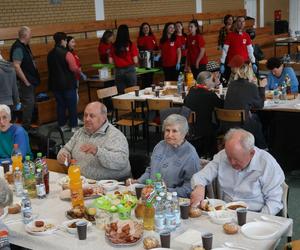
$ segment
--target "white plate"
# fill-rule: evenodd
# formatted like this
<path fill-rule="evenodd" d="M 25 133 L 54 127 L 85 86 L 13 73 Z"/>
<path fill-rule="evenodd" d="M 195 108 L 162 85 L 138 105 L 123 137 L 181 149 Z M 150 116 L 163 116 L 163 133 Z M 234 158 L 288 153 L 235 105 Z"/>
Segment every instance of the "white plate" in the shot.
<path fill-rule="evenodd" d="M 114 180 L 100 180 L 99 182 L 98 180 L 98 185 L 103 187 L 106 191 L 110 191 L 115 190 L 118 186 L 118 181 Z"/>
<path fill-rule="evenodd" d="M 263 240 L 264 239 L 274 239 L 277 237 L 278 233 L 280 230 L 280 226 L 274 225 L 274 223 L 270 223 L 261 221 L 256 221 L 258 222 L 251 222 L 247 223 L 241 227 L 241 232 L 247 237 L 251 239 Z"/>
<path fill-rule="evenodd" d="M 26 225 L 25 224 L 25 229 L 28 233 L 33 235 L 40 236 L 48 235 L 54 233 L 57 229 L 56 223 L 52 220 L 48 219 L 38 219 L 40 220 L 35 220 Z M 35 221 L 44 221 L 45 224 L 53 224 L 53 227 L 42 232 L 36 232 L 32 230 L 34 226 Z"/>
<path fill-rule="evenodd" d="M 217 206 L 221 205 L 225 206 L 226 204 L 226 202 L 220 199 L 209 199 L 210 202 L 212 206 L 216 207 Z M 201 208 L 200 208 L 203 214 L 209 215 L 208 214 L 209 211 L 202 210 Z M 207 200 L 206 198 L 205 200 Z"/>
<path fill-rule="evenodd" d="M 3 209 L 3 213 L 0 217 L 0 221 L 1 220 L 7 216 L 8 212 L 8 208 L 6 207 L 4 208 Z"/>
<path fill-rule="evenodd" d="M 216 211 L 208 212 L 208 216 L 209 215 L 211 221 L 216 224 L 222 225 L 226 223 L 232 222 L 232 221 L 234 218 L 235 217 L 233 213 L 229 211 L 223 210 L 218 210 L 220 211 Z"/>
<path fill-rule="evenodd" d="M 64 221 L 62 224 L 63 228 L 68 232 L 71 234 L 73 234 L 77 233 L 77 228 L 75 227 L 76 228 L 71 228 L 67 226 L 75 222 L 82 221 L 86 221 L 87 223 L 87 228 L 89 229 L 92 225 L 92 223 L 84 219 L 74 219 L 72 220 Z"/>
<path fill-rule="evenodd" d="M 174 249 L 168 248 L 153 248 L 150 250 L 172 250 Z"/>
<path fill-rule="evenodd" d="M 240 205 L 244 207 L 244 208 L 248 208 L 248 204 L 242 201 L 237 201 L 235 202 L 231 202 L 226 204 L 226 206 L 225 206 L 228 211 L 232 211 L 234 212 L 237 210 L 235 209 L 231 209 L 228 207 L 235 205 Z"/>

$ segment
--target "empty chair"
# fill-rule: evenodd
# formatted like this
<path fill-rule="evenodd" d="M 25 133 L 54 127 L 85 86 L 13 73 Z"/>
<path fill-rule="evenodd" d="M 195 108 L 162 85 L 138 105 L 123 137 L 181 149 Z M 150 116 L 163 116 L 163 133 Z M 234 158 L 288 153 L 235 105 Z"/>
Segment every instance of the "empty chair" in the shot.
<path fill-rule="evenodd" d="M 100 102 L 104 103 L 106 106 L 108 110 L 107 116 L 108 116 L 111 122 L 112 122 L 113 116 L 112 110 L 113 110 L 111 98 L 114 96 L 118 95 L 118 92 L 116 86 L 111 86 L 113 87 L 109 87 L 100 89 L 97 90 L 97 96 Z"/>

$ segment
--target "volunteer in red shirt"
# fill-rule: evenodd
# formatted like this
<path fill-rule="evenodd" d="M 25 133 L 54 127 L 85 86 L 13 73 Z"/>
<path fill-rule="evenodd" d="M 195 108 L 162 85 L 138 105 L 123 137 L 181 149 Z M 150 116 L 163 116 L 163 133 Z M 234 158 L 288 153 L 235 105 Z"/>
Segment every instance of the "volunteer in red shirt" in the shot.
<path fill-rule="evenodd" d="M 104 64 L 108 64 L 109 60 L 108 60 L 112 44 L 113 40 L 113 32 L 109 30 L 106 30 L 103 34 L 100 40 L 100 42 L 98 46 L 98 50 L 99 58 L 100 62 Z"/>
<path fill-rule="evenodd" d="M 115 83 L 118 89 L 118 93 L 120 94 L 124 93 L 124 89 L 128 87 L 136 85 L 137 81 L 135 66 L 138 62 L 138 50 L 135 44 L 130 41 L 128 26 L 123 24 L 119 26 L 117 32 L 116 41 L 113 43 L 109 58 L 109 63 L 114 63 L 115 67 Z"/>
<path fill-rule="evenodd" d="M 175 24 L 175 28 L 177 40 L 179 40 L 180 45 L 181 49 L 181 64 L 185 65 L 187 50 L 186 46 L 187 40 L 187 35 L 184 31 L 183 25 L 181 21 L 177 21 Z"/>
<path fill-rule="evenodd" d="M 175 30 L 175 26 L 174 23 L 166 23 L 164 27 L 162 36 L 160 40 L 160 46 L 162 61 L 162 67 L 164 72 L 165 80 L 168 81 L 177 81 L 179 73 L 180 68 L 181 54 L 181 50 L 179 41 L 176 38 Z"/>
<path fill-rule="evenodd" d="M 137 41 L 137 44 L 138 48 L 140 51 L 145 50 L 150 51 L 157 50 L 158 48 L 157 41 L 155 36 L 152 32 L 151 28 L 149 24 L 145 22 L 146 23 L 142 23 L 140 27 L 139 34 Z"/>
<path fill-rule="evenodd" d="M 228 82 L 231 72 L 230 68 L 227 65 L 235 55 L 239 55 L 243 57 L 245 62 L 249 61 L 252 63 L 252 67 L 255 74 L 257 71 L 257 67 L 255 63 L 255 60 L 253 48 L 251 40 L 248 34 L 244 31 L 245 23 L 245 16 L 238 16 L 236 22 L 233 32 L 229 32 L 226 37 L 222 51 L 222 56 L 220 60 L 221 62 L 220 70 L 223 75 Z"/>
<path fill-rule="evenodd" d="M 187 53 L 186 68 L 191 70 L 195 79 L 197 79 L 198 74 L 202 71 L 206 71 L 206 65 L 208 61 L 205 50 L 205 42 L 203 38 L 200 34 L 200 32 L 199 25 L 197 20 L 191 20 L 189 24 L 189 30 L 190 34 L 188 35 L 187 42 Z"/>

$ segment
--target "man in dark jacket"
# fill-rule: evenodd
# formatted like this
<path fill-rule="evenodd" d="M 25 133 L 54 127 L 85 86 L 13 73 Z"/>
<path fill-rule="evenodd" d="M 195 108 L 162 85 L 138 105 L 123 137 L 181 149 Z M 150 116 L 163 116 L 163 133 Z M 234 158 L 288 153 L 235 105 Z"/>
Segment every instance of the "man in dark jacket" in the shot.
<path fill-rule="evenodd" d="M 47 58 L 48 66 L 48 86 L 49 90 L 53 91 L 55 98 L 56 98 L 57 108 L 58 125 L 62 128 L 63 132 L 68 130 L 67 122 L 66 111 L 68 111 L 70 127 L 72 128 L 72 132 L 75 132 L 77 127 L 77 99 L 76 88 L 77 84 L 75 74 L 80 74 L 79 70 L 71 53 L 66 49 L 67 39 L 67 35 L 62 32 L 56 32 L 53 37 L 55 41 L 55 46 L 49 53 Z"/>
<path fill-rule="evenodd" d="M 23 126 L 27 131 L 30 127 L 35 101 L 35 87 L 40 83 L 40 79 L 39 75 L 29 44 L 31 37 L 31 31 L 29 27 L 25 26 L 20 28 L 18 35 L 19 38 L 15 41 L 11 48 L 10 53 L 10 60 L 12 61 L 15 68 L 18 80 L 18 85 L 20 97 L 22 104 L 23 108 L 22 117 L 22 122 Z"/>

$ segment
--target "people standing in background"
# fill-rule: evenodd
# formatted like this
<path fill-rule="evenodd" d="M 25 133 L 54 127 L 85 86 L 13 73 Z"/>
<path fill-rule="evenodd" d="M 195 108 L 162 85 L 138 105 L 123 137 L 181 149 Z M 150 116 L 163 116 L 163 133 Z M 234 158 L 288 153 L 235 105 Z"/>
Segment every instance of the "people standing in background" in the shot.
<path fill-rule="evenodd" d="M 109 56 L 113 40 L 113 32 L 110 30 L 106 30 L 103 34 L 100 40 L 100 42 L 98 46 L 99 59 L 101 63 L 106 64 L 110 63 L 109 62 Z"/>
<path fill-rule="evenodd" d="M 29 130 L 32 120 L 32 116 L 34 108 L 35 102 L 35 87 L 40 84 L 40 77 L 29 45 L 32 34 L 30 28 L 26 26 L 22 26 L 18 33 L 18 38 L 13 44 L 10 50 L 10 60 L 13 64 L 15 68 L 18 81 L 19 94 L 23 108 L 22 111 L 22 124 L 25 129 Z"/>
<path fill-rule="evenodd" d="M 233 20 L 233 16 L 229 14 L 227 15 L 225 15 L 223 22 L 224 22 L 224 26 L 219 30 L 218 43 L 218 49 L 221 50 L 222 50 L 224 45 L 225 39 L 228 33 L 232 31 Z"/>
<path fill-rule="evenodd" d="M 56 32 L 53 37 L 55 42 L 55 46 L 48 54 L 47 60 L 48 66 L 48 87 L 50 91 L 53 91 L 56 101 L 58 124 L 61 128 L 63 132 L 69 130 L 67 123 L 66 111 L 68 111 L 69 121 L 70 126 L 72 132 L 76 132 L 78 123 L 77 110 L 77 94 L 76 92 L 77 84 L 75 75 L 80 75 L 80 71 L 77 65 L 71 52 L 68 51 L 66 47 L 67 43 L 67 35 L 63 32 Z"/>
<path fill-rule="evenodd" d="M 164 72 L 165 80 L 166 81 L 177 81 L 179 73 L 180 68 L 181 56 L 181 52 L 180 43 L 178 39 L 176 37 L 175 31 L 175 27 L 174 23 L 166 23 L 164 27 L 162 36 L 160 40 L 160 45 L 159 45 L 161 53 L 162 61 L 162 67 Z"/>
<path fill-rule="evenodd" d="M 139 35 L 137 39 L 137 45 L 139 50 L 142 51 L 146 50 L 149 51 L 157 50 L 158 48 L 157 41 L 155 36 L 152 31 L 150 26 L 149 23 L 145 22 L 141 24 L 139 31 Z"/>
<path fill-rule="evenodd" d="M 234 56 L 239 55 L 244 59 L 244 62 L 249 61 L 252 63 L 252 67 L 255 74 L 257 71 L 257 66 L 255 63 L 255 58 L 253 52 L 252 42 L 248 34 L 244 31 L 245 23 L 245 16 L 238 16 L 236 22 L 233 32 L 229 32 L 226 37 L 222 51 L 222 55 L 220 61 L 221 63 L 220 70 L 226 80 L 228 81 L 230 77 L 231 71 L 230 67 L 227 65 L 231 60 Z"/>
<path fill-rule="evenodd" d="M 183 23 L 181 21 L 177 21 L 175 24 L 175 29 L 177 40 L 179 40 L 181 51 L 181 65 L 185 65 L 187 50 L 187 35 L 188 34 L 184 33 Z"/>
<path fill-rule="evenodd" d="M 115 83 L 117 87 L 119 94 L 123 94 L 125 88 L 136 85 L 137 83 L 136 71 L 135 67 L 138 63 L 138 50 L 136 46 L 130 39 L 128 26 L 124 24 L 118 27 L 116 39 L 112 46 L 109 57 L 109 63 L 114 63 L 115 67 Z"/>
<path fill-rule="evenodd" d="M 206 65 L 208 61 L 205 50 L 205 42 L 202 36 L 200 33 L 199 25 L 197 20 L 193 20 L 189 22 L 189 31 L 190 33 L 187 38 L 187 52 L 186 69 L 191 69 L 192 73 L 193 73 L 194 79 L 197 79 L 198 74 L 202 71 L 206 71 Z"/>
<path fill-rule="evenodd" d="M 264 59 L 264 54 L 259 45 L 260 44 L 254 44 L 253 41 L 254 40 L 256 36 L 256 32 L 254 28 L 250 28 L 246 30 L 246 31 L 250 37 L 250 38 L 252 41 L 253 51 L 256 62 L 260 62 L 259 61 Z"/>
<path fill-rule="evenodd" d="M 87 77 L 82 71 L 80 60 L 78 55 L 75 50 L 76 42 L 75 43 L 75 38 L 71 36 L 67 36 L 67 50 L 70 51 L 73 56 L 75 63 L 78 68 L 80 72 L 78 75 L 78 70 L 76 70 L 75 75 L 77 82 L 77 105 L 79 101 L 79 95 L 78 93 L 79 89 L 79 85 L 80 79 L 85 80 L 87 79 Z M 78 117 L 78 125 L 83 125 L 83 121 L 81 121 Z"/>

